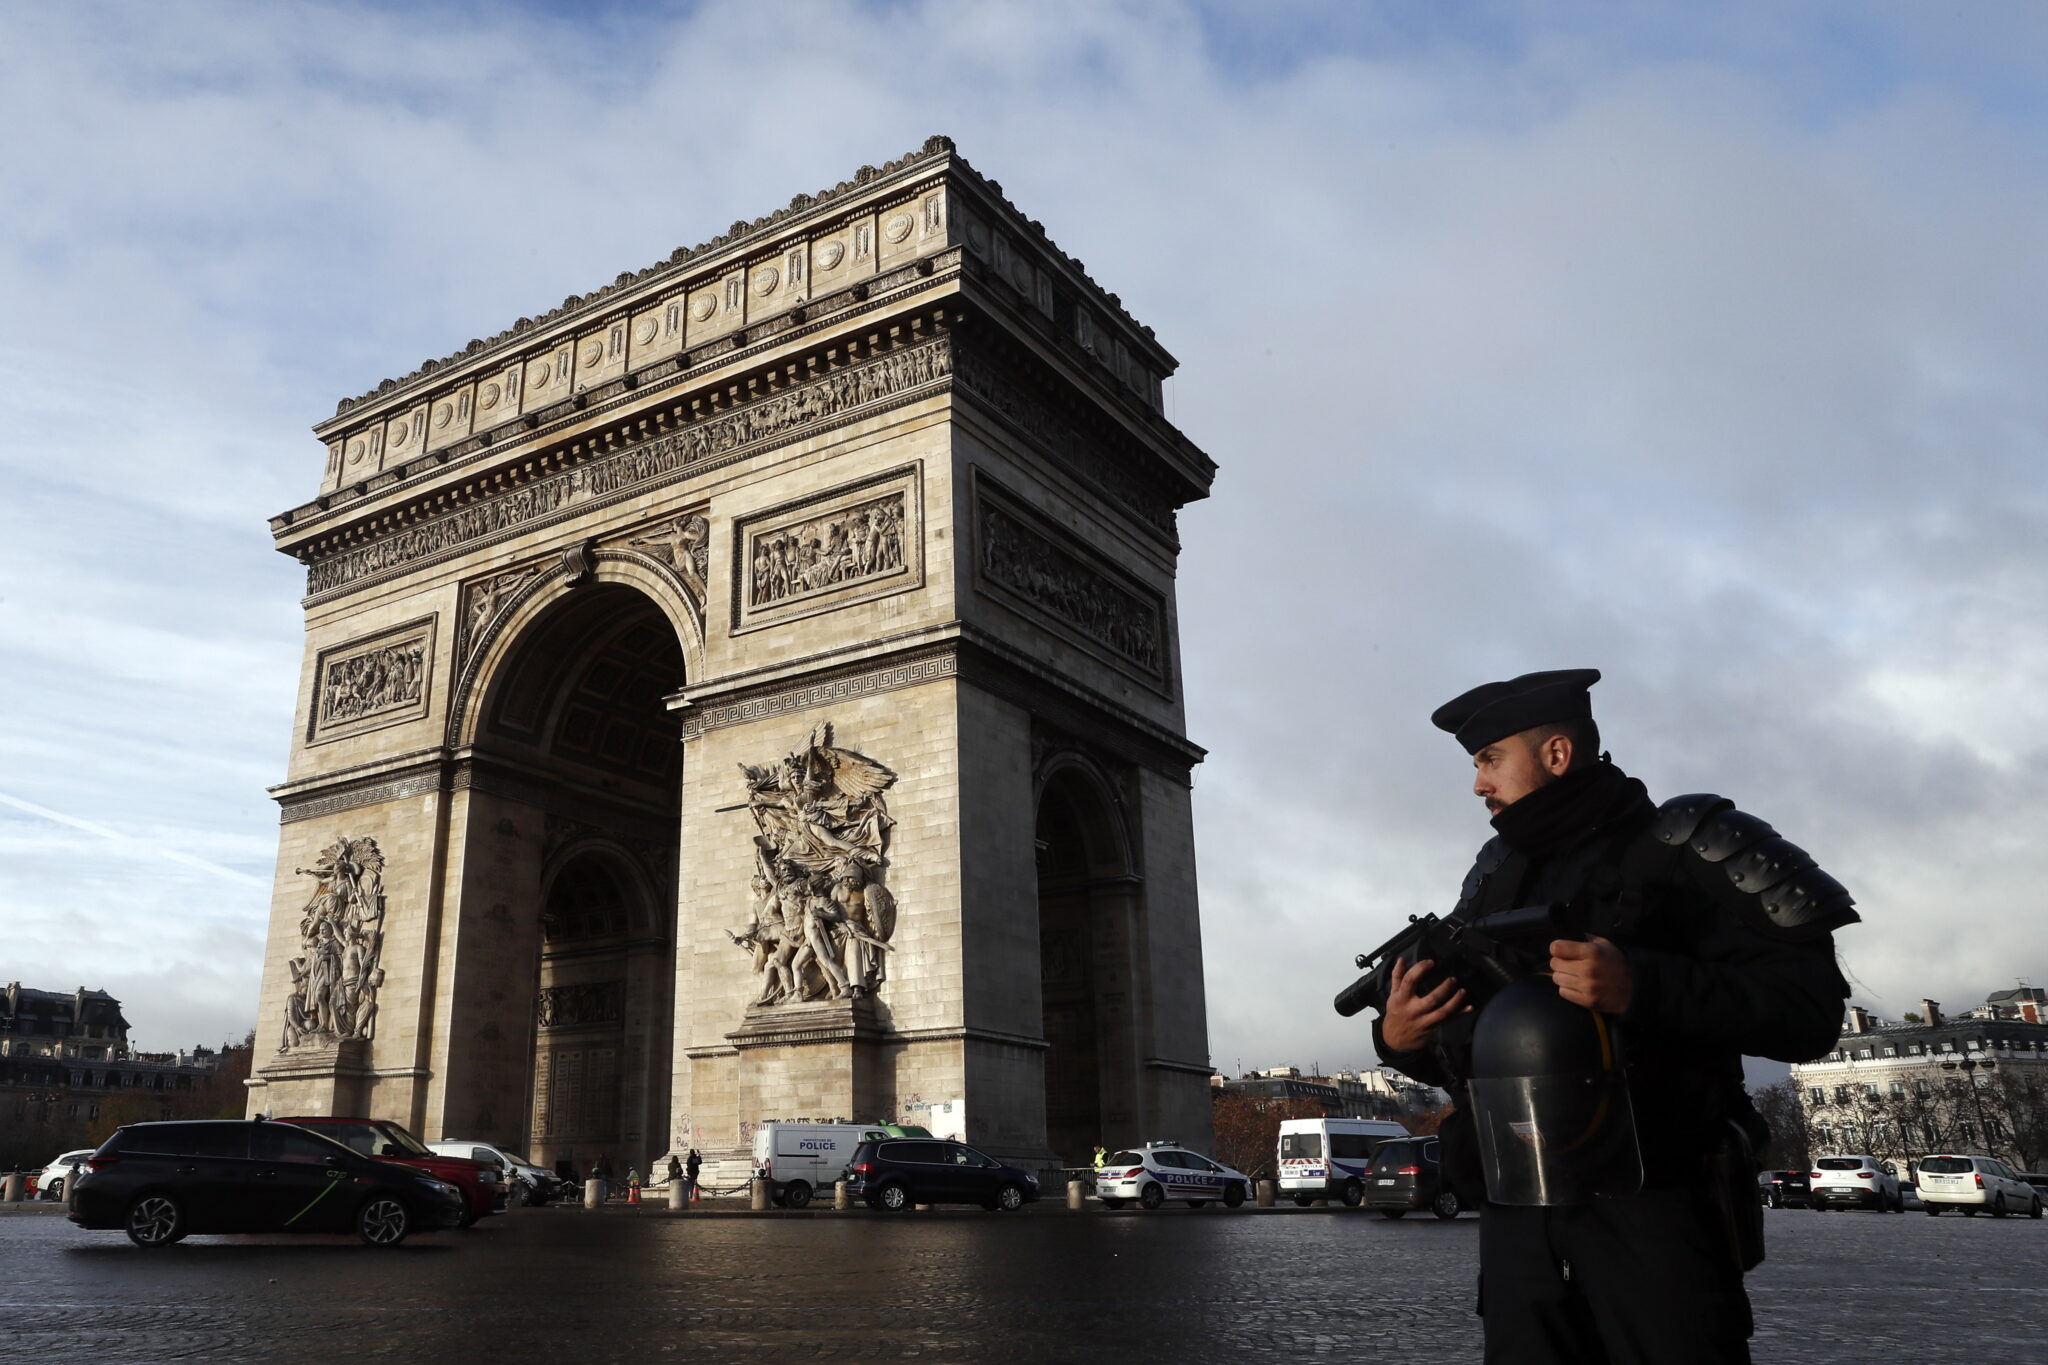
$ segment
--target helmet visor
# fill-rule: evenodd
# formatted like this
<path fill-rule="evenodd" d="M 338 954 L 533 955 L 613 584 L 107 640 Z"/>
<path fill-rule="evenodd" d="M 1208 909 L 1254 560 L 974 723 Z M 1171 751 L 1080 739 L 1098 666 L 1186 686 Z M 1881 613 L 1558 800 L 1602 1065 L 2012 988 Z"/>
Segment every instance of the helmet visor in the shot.
<path fill-rule="evenodd" d="M 1489 1200 L 1504 1205 L 1557 1206 L 1589 1203 L 1595 1196 L 1634 1193 L 1642 1187 L 1643 1173 L 1628 1089 L 1623 1073 L 1612 1071 L 1589 1074 L 1473 1079 L 1470 1089 Z"/>

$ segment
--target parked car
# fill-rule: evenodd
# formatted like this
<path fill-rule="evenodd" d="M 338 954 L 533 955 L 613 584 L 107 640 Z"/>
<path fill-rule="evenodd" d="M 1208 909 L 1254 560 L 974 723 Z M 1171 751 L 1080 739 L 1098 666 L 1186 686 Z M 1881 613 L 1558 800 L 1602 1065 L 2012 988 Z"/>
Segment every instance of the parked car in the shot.
<path fill-rule="evenodd" d="M 301 1116 L 277 1120 L 313 1130 L 367 1157 L 410 1166 L 456 1186 L 465 1196 L 465 1213 L 460 1226 L 470 1227 L 485 1215 L 505 1212 L 509 1191 L 496 1165 L 436 1153 L 417 1140 L 407 1129 L 393 1121 L 343 1117 Z"/>
<path fill-rule="evenodd" d="M 2002 1161 L 1983 1155 L 1942 1154 L 1923 1157 L 1919 1163 L 1920 1200 L 1929 1216 L 1954 1208 L 1969 1217 L 1983 1210 L 2001 1218 L 2010 1213 L 2025 1213 L 2034 1218 L 2043 1217 L 2043 1192 Z"/>
<path fill-rule="evenodd" d="M 1013 1211 L 1038 1198 L 1037 1178 L 1031 1173 L 998 1161 L 961 1142 L 943 1139 L 888 1139 L 863 1142 L 856 1148 L 846 1174 L 850 1194 L 864 1200 L 873 1209 L 895 1212 L 920 1204 L 967 1203 L 993 1210 Z"/>
<path fill-rule="evenodd" d="M 1439 1139 L 1433 1136 L 1384 1140 L 1375 1148 L 1364 1184 L 1363 1205 L 1390 1219 L 1399 1219 L 1408 1212 L 1426 1210 L 1445 1220 L 1456 1218 L 1463 1207 L 1456 1193 L 1441 1180 Z"/>
<path fill-rule="evenodd" d="M 1243 1173 L 1173 1143 L 1156 1142 L 1112 1154 L 1095 1175 L 1096 1196 L 1106 1208 L 1116 1209 L 1133 1200 L 1148 1209 L 1158 1208 L 1168 1199 L 1182 1200 L 1195 1209 L 1217 1200 L 1234 1209 L 1244 1202 L 1251 1182 Z"/>
<path fill-rule="evenodd" d="M 1396 1121 L 1315 1117 L 1281 1121 L 1276 1142 L 1276 1164 L 1279 1192 L 1304 1207 L 1320 1199 L 1340 1198 L 1347 1206 L 1357 1207 L 1363 1202 L 1370 1161 L 1377 1144 L 1387 1139 L 1408 1136 L 1408 1130 Z"/>
<path fill-rule="evenodd" d="M 161 1247 L 196 1233 L 356 1232 L 368 1245 L 395 1246 L 413 1232 L 457 1226 L 465 1215 L 462 1192 L 447 1181 L 404 1165 L 372 1159 L 303 1127 L 260 1120 L 146 1122 L 120 1128 L 88 1158 L 86 1173 L 78 1179 L 70 1201 L 69 1220 L 88 1230 L 122 1229 L 139 1247 Z"/>
<path fill-rule="evenodd" d="M 884 1125 L 767 1122 L 758 1126 L 753 1133 L 752 1165 L 755 1176 L 769 1180 L 772 1201 L 779 1206 L 805 1208 L 816 1190 L 827 1189 L 846 1176 L 856 1151 L 865 1143 L 906 1136 L 929 1137 L 921 1129 L 917 1135 L 891 1131 Z"/>
<path fill-rule="evenodd" d="M 1905 1202 L 1895 1171 L 1867 1154 L 1821 1156 L 1809 1172 L 1809 1191 L 1812 1207 L 1818 1211 L 1844 1207 L 1870 1208 L 1882 1212 L 1904 1212 Z"/>
<path fill-rule="evenodd" d="M 564 1193 L 563 1182 L 552 1172 L 534 1165 L 517 1153 L 487 1142 L 466 1140 L 445 1140 L 426 1144 L 432 1152 L 445 1156 L 470 1159 L 497 1168 L 507 1190 L 506 1205 L 542 1206 Z"/>
<path fill-rule="evenodd" d="M 1760 1203 L 1773 1208 L 1798 1207 L 1811 1207 L 1809 1171 L 1804 1170 L 1760 1171 L 1758 1178 Z"/>
<path fill-rule="evenodd" d="M 93 1153 L 94 1149 L 87 1148 L 66 1152 L 58 1156 L 41 1171 L 35 1182 L 34 1198 L 62 1202 L 77 1171 Z"/>

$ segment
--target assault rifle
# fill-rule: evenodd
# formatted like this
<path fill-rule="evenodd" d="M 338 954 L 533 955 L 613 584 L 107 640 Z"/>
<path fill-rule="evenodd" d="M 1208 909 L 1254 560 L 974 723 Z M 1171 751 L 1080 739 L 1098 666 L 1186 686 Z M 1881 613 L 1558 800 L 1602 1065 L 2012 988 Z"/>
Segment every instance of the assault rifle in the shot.
<path fill-rule="evenodd" d="M 1418 994 L 1434 988 L 1446 975 L 1458 979 L 1473 1007 L 1482 1006 L 1504 987 L 1548 968 L 1550 943 L 1558 938 L 1579 937 L 1563 925 L 1563 907 L 1539 905 L 1503 911 L 1469 922 L 1444 919 L 1434 914 L 1410 917 L 1408 926 L 1372 952 L 1356 956 L 1355 963 L 1365 974 L 1336 997 L 1334 1004 L 1339 1015 L 1350 1017 L 1369 1005 L 1384 1011 L 1392 986 L 1395 963 L 1431 960 L 1434 965 L 1427 978 L 1417 986 Z"/>

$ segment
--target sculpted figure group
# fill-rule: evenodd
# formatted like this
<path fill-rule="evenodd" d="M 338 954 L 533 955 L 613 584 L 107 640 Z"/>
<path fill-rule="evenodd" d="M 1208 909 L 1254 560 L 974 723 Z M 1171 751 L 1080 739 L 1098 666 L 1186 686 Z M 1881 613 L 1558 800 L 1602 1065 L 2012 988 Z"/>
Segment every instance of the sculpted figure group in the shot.
<path fill-rule="evenodd" d="M 903 565 L 903 497 L 898 494 L 759 538 L 753 545 L 751 599 L 757 606 L 830 585 L 854 581 L 899 568 Z"/>
<path fill-rule="evenodd" d="M 883 795 L 897 774 L 868 757 L 834 746 L 829 722 L 814 731 L 807 747 L 768 767 L 742 765 L 757 831 L 752 917 L 742 932 L 728 936 L 752 957 L 762 985 L 753 1005 L 761 1007 L 872 994 L 884 980 L 896 916 L 895 900 L 883 881 L 891 820 Z"/>
<path fill-rule="evenodd" d="M 327 1042 L 374 1037 L 377 992 L 385 977 L 379 965 L 385 904 L 383 881 L 384 859 L 373 838 L 340 839 L 323 851 L 315 868 L 294 871 L 317 878 L 317 888 L 307 905 L 300 924 L 302 953 L 289 964 L 293 989 L 286 1003 L 280 1054 L 310 1039 Z"/>

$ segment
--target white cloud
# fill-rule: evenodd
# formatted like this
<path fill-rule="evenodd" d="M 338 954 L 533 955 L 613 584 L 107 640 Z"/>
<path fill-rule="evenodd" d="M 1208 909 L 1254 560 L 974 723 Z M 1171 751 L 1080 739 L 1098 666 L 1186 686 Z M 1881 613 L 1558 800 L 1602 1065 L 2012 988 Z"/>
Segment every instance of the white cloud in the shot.
<path fill-rule="evenodd" d="M 0 293 L 14 322 L 0 346 L 0 452 L 11 482 L 0 553 L 0 788 L 266 880 L 298 661 L 294 566 L 266 551 L 262 518 L 311 494 L 321 454 L 304 430 L 338 399 L 945 131 L 1183 358 L 1173 414 L 1222 464 L 1215 499 L 1186 513 L 1181 606 L 1192 732 L 1213 751 L 1196 793 L 1217 1059 L 1362 1061 L 1368 1046 L 1318 1003 L 1407 912 L 1446 905 L 1484 828 L 1458 752 L 1425 724 L 1432 705 L 1475 681 L 1537 667 L 1597 663 L 1611 744 L 1659 792 L 1723 789 L 1809 846 L 1863 898 L 1869 921 L 1841 939 L 1870 1003 L 1962 1002 L 2048 965 L 2032 922 L 2044 801 L 2029 778 L 2048 726 L 2042 328 L 2048 193 L 2023 20 L 1859 9 L 1868 57 L 1848 59 L 1820 15 L 1744 5 L 1706 26 L 1688 7 L 1657 7 L 1617 27 L 1574 5 L 1491 6 L 1487 28 L 1401 33 L 1363 7 L 1291 5 L 1253 33 L 1231 11 L 1176 4 L 818 4 L 713 3 L 618 24 L 470 9 L 45 7 L 0 18 L 0 114 L 43 133 L 0 151 Z M 87 839 L 8 826 L 0 891 L 42 947 L 21 965 L 61 982 L 121 961 L 132 1016 L 227 1035 L 252 1014 L 266 894 L 207 886 L 205 969 L 193 979 L 185 916 L 198 885 Z M 1281 22 L 1315 29 L 1317 51 L 1288 53 Z"/>

